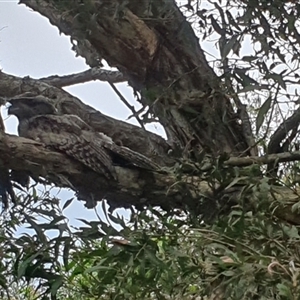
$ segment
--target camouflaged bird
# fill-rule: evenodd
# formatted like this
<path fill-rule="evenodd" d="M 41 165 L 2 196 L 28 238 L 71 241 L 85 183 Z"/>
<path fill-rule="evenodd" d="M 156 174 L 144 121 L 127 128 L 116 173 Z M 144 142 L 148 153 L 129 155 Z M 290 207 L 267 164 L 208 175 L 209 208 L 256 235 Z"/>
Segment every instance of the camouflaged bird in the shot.
<path fill-rule="evenodd" d="M 102 174 L 109 179 L 113 178 L 116 179 L 116 175 L 114 166 L 119 165 L 125 167 L 136 167 L 153 170 L 157 169 L 157 165 L 146 157 L 125 147 L 116 145 L 111 138 L 102 133 L 96 132 L 92 128 L 76 115 L 56 115 L 56 110 L 54 106 L 41 97 L 34 98 L 12 99 L 8 101 L 12 104 L 8 109 L 8 113 L 16 116 L 19 120 L 19 125 L 18 130 L 20 136 L 36 140 L 43 143 L 48 147 L 64 153 L 98 173 Z"/>

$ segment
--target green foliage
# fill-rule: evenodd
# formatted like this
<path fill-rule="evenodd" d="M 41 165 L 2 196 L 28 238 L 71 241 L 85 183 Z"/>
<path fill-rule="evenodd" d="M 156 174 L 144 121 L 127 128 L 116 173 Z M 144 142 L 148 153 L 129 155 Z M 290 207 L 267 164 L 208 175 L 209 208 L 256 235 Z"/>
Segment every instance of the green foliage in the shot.
<path fill-rule="evenodd" d="M 139 212 L 132 210 L 129 219 L 110 213 L 103 204 L 104 215 L 101 219 L 88 221 L 82 219 L 83 226 L 78 228 L 70 228 L 59 206 L 59 201 L 47 192 L 39 197 L 33 189 L 30 195 L 20 196 L 20 203 L 9 211 L 1 221 L 1 244 L 0 284 L 2 288 L 1 300 L 20 294 L 23 299 L 191 299 L 220 293 L 224 299 L 298 299 L 300 291 L 298 283 L 300 251 L 298 246 L 300 238 L 297 227 L 280 223 L 264 209 L 268 204 L 262 196 L 264 190 L 270 189 L 266 181 L 260 181 L 256 184 L 249 184 L 241 195 L 241 202 L 232 207 L 228 215 L 218 219 L 211 225 L 201 222 L 194 216 L 178 210 L 170 213 L 155 209 Z M 242 203 L 245 196 L 259 199 L 254 210 L 250 210 Z M 26 232 L 16 235 L 16 230 L 21 226 L 30 229 L 30 233 Z M 254 172 L 250 168 L 247 174 Z"/>
<path fill-rule="evenodd" d="M 248 110 L 256 121 L 256 133 L 260 133 L 257 139 L 269 137 L 274 131 L 271 121 L 282 122 L 296 110 L 295 104 L 299 98 L 299 63 L 300 47 L 299 28 L 300 6 L 299 1 L 285 0 L 253 0 L 249 1 L 241 0 L 235 1 L 225 0 L 223 1 L 210 1 L 206 2 L 196 1 L 194 6 L 190 8 L 189 16 L 193 12 L 195 29 L 197 27 L 203 46 L 210 42 L 217 46 L 218 54 L 213 63 L 218 66 L 218 72 L 225 83 L 224 89 L 234 99 L 238 99 L 247 105 Z M 234 101 L 237 106 L 239 106 L 238 101 Z"/>

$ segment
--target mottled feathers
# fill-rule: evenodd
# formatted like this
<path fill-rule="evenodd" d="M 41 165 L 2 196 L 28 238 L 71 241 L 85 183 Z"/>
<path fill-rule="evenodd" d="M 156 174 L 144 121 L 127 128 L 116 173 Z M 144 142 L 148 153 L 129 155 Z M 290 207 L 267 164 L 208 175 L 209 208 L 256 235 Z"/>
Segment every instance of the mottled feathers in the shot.
<path fill-rule="evenodd" d="M 144 156 L 125 147 L 119 146 L 114 143 L 111 138 L 101 133 L 94 131 L 92 128 L 76 115 L 56 115 L 55 107 L 42 99 L 36 98 L 28 99 L 13 99 L 9 102 L 12 104 L 7 113 L 16 115 L 19 120 L 19 134 L 24 137 L 40 141 L 46 145 L 46 146 L 64 153 L 82 163 L 96 172 L 102 174 L 109 179 L 116 178 L 114 165 L 118 164 L 125 167 L 136 167 L 148 169 L 156 169 L 157 165 Z"/>

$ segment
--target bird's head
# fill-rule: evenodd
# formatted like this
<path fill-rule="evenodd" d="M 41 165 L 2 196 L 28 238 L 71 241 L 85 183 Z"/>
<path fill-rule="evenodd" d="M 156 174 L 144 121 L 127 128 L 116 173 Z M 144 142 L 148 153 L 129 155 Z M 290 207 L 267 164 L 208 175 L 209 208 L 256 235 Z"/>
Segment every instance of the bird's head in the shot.
<path fill-rule="evenodd" d="M 19 120 L 24 119 L 28 119 L 35 116 L 44 115 L 54 114 L 56 113 L 56 109 L 55 108 L 51 103 L 47 102 L 47 98 L 36 96 L 38 97 L 25 97 L 13 98 L 7 101 L 11 104 L 8 109 L 8 115 L 15 115 Z"/>

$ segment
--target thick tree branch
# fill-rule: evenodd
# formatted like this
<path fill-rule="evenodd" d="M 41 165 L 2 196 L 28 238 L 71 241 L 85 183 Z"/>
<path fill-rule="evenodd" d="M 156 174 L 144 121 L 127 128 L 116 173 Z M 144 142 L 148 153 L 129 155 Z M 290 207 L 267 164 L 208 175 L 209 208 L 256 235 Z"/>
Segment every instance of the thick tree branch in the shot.
<path fill-rule="evenodd" d="M 29 78 L 20 78 L 0 72 L 0 97 L 8 99 L 24 93 L 30 93 L 33 95 L 44 95 L 57 109 L 59 113 L 72 114 L 78 115 L 82 119 L 97 131 L 102 132 L 111 137 L 115 142 L 127 147 L 148 157 L 162 166 L 173 164 L 174 161 L 167 153 L 170 147 L 164 139 L 157 135 L 125 122 L 114 119 L 106 115 L 83 103 L 78 99 L 62 89 L 50 85 L 42 81 Z"/>
<path fill-rule="evenodd" d="M 289 132 L 293 129 L 297 129 L 300 123 L 300 108 L 298 108 L 293 114 L 293 115 L 288 118 L 281 123 L 271 137 L 268 146 L 268 153 L 276 153 L 280 152 L 281 147 L 280 145 L 282 141 L 286 138 Z"/>
<path fill-rule="evenodd" d="M 112 207 L 127 207 L 133 205 L 140 207 L 147 205 L 158 205 L 169 209 L 174 206 L 183 208 L 187 205 L 192 205 L 193 200 L 189 193 L 181 193 L 182 188 L 182 184 L 177 183 L 176 176 L 170 173 L 163 172 L 150 172 L 144 169 L 132 169 L 115 166 L 117 177 L 117 181 L 109 180 L 87 168 L 82 164 L 74 160 L 63 154 L 47 149 L 40 143 L 28 139 L 6 134 L 0 132 L 0 148 L 1 158 L 0 165 L 10 169 L 22 171 L 28 171 L 35 179 L 42 177 L 58 186 L 71 188 L 78 193 L 78 198 L 86 201 L 90 206 L 105 198 Z M 197 188 L 202 186 L 201 190 L 205 193 L 210 190 L 207 184 L 199 182 L 195 184 L 191 179 L 186 179 L 186 184 Z"/>
<path fill-rule="evenodd" d="M 190 25 L 179 10 L 174 1 L 159 1 L 141 0 L 138 5 L 132 0 L 122 2 L 115 0 L 81 2 L 83 1 L 20 0 L 46 17 L 65 34 L 70 35 L 79 55 L 83 55 L 91 66 L 99 66 L 102 57 L 128 77 L 130 85 L 142 94 L 140 101 L 158 118 L 169 134 L 171 141 L 187 152 L 199 153 L 200 148 L 216 156 L 225 151 L 231 155 L 245 153 L 250 146 L 242 130 L 243 121 L 234 111 L 229 98 L 223 91 L 221 82 L 209 66 Z M 209 199 L 209 206 L 216 212 L 214 205 L 220 195 L 215 195 L 207 183 L 196 176 L 184 175 L 178 179 L 170 171 L 153 172 L 137 169 L 116 168 L 118 180 L 109 182 L 97 174 L 72 161 L 35 144 L 30 146 L 28 141 L 15 140 L 9 136 L 2 136 L 0 149 L 3 153 L 8 168 L 29 170 L 37 176 L 44 176 L 54 184 L 70 187 L 89 203 L 106 198 L 113 207 L 133 205 L 140 207 L 144 205 L 159 205 L 165 207 L 188 207 L 199 213 L 203 198 Z M 0 73 L 0 96 L 11 97 L 27 92 L 45 96 L 63 114 L 76 114 L 95 129 L 112 137 L 115 142 L 119 142 L 135 151 L 141 153 L 157 162 L 162 166 L 168 165 L 168 145 L 163 139 L 140 128 L 113 119 L 98 112 L 62 90 L 49 84 L 28 78 L 22 79 Z M 268 200 L 276 205 L 275 214 L 290 222 L 300 224 L 298 213 L 291 213 L 291 205 L 299 200 L 299 196 L 287 187 L 273 187 Z M 230 192 L 230 199 L 239 199 L 240 188 L 221 192 L 221 196 Z M 245 165 L 254 161 L 261 163 L 269 160 L 271 156 L 264 158 L 255 158 L 238 163 Z M 56 166 L 58 158 L 61 166 Z M 23 145 L 28 150 L 24 152 Z M 36 155 L 38 150 L 41 156 Z M 255 201 L 259 199 L 249 199 Z"/>
<path fill-rule="evenodd" d="M 30 172 L 35 179 L 42 177 L 57 186 L 70 188 L 77 192 L 78 198 L 86 201 L 88 207 L 92 207 L 98 201 L 106 199 L 112 208 L 121 207 L 127 207 L 134 205 L 139 208 L 146 206 L 160 206 L 166 209 L 177 208 L 190 209 L 199 214 L 204 214 L 208 213 L 199 207 L 199 200 L 205 198 L 209 199 L 210 213 L 215 204 L 216 196 L 208 183 L 199 177 L 195 176 L 184 175 L 180 178 L 169 172 L 164 171 L 160 172 L 152 172 L 142 169 L 129 169 L 116 166 L 117 181 L 107 179 L 85 167 L 80 163 L 67 157 L 63 154 L 46 149 L 42 144 L 31 140 L 11 135 L 0 132 L 0 148 L 1 156 L 0 167 Z M 287 188 L 276 186 L 272 188 L 272 193 L 269 197 L 275 208 L 275 215 L 295 224 L 300 224 L 300 217 L 297 212 L 291 213 L 291 206 L 299 201 L 299 197 L 298 193 Z M 239 191 L 233 193 L 230 189 L 223 194 L 229 193 L 232 200 L 238 201 L 239 195 Z M 259 199 L 252 198 L 251 201 L 259 201 Z"/>
<path fill-rule="evenodd" d="M 136 169 L 127 169 L 115 166 L 119 181 L 110 182 L 62 154 L 45 149 L 42 145 L 33 141 L 12 136 L 2 134 L 0 140 L 0 151 L 3 164 L 5 168 L 28 171 L 36 180 L 40 177 L 45 178 L 55 185 L 70 188 L 77 192 L 79 199 L 84 199 L 88 206 L 93 206 L 95 202 L 106 198 L 112 207 L 127 207 L 131 205 L 138 207 L 149 205 L 153 206 L 157 205 L 165 208 L 188 207 L 195 211 L 199 211 L 199 199 L 204 196 L 209 198 L 210 213 L 214 213 L 217 208 L 213 205 L 215 197 L 208 183 L 195 176 L 184 175 L 180 180 L 170 172 L 152 172 Z M 0 97 L 14 96 L 25 92 L 29 92 L 39 95 L 44 95 L 63 113 L 77 114 L 94 128 L 116 138 L 120 138 L 122 142 L 133 150 L 145 154 L 149 154 L 149 145 L 155 145 L 155 149 L 159 149 L 165 156 L 157 155 L 161 160 L 161 165 L 164 166 L 167 160 L 165 142 L 162 138 L 124 122 L 118 121 L 104 115 L 83 103 L 63 90 L 49 85 L 44 82 L 28 78 L 23 79 L 0 72 Z M 284 187 L 274 187 L 276 198 L 279 202 L 277 208 L 276 215 L 296 224 L 300 224 L 297 213 L 291 213 L 291 205 L 299 200 L 299 196 L 289 189 Z M 300 158 L 300 152 L 285 153 L 263 157 L 230 158 L 225 164 L 230 165 L 245 166 L 255 163 L 262 164 L 277 160 L 286 161 Z M 234 195 L 230 195 L 231 199 L 238 199 L 239 193 L 235 191 Z M 273 193 L 270 197 L 270 201 L 274 202 Z"/>

